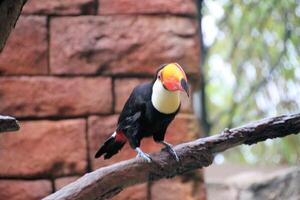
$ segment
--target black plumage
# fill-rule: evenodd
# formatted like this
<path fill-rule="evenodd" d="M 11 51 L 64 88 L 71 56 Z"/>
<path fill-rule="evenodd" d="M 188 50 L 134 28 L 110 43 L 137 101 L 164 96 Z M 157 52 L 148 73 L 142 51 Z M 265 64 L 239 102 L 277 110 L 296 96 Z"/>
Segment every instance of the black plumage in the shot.
<path fill-rule="evenodd" d="M 118 122 L 118 126 L 117 131 L 123 131 L 127 138 L 132 148 L 140 147 L 140 142 L 142 138 L 152 136 L 156 142 L 163 141 L 168 126 L 175 117 L 178 112 L 180 107 L 173 113 L 167 114 L 162 113 L 155 109 L 151 101 L 153 82 L 151 83 L 143 84 L 136 87 L 131 94 L 124 107 L 120 115 Z"/>
<path fill-rule="evenodd" d="M 149 137 L 153 136 L 153 139 L 157 142 L 162 142 L 164 139 L 166 131 L 168 126 L 172 121 L 174 119 L 180 108 L 180 106 L 175 112 L 170 114 L 166 114 L 162 113 L 155 109 L 151 101 L 152 91 L 153 86 L 154 82 L 143 84 L 135 87 L 130 96 L 125 104 L 123 109 L 119 117 L 118 122 L 116 133 L 120 134 L 124 134 L 130 145 L 134 149 L 140 146 L 141 140 L 145 137 Z M 105 159 L 109 158 L 118 152 L 124 145 L 126 141 L 117 141 L 111 136 L 100 148 L 94 157 L 99 157 L 104 154 Z"/>
<path fill-rule="evenodd" d="M 95 155 L 95 158 L 97 158 L 104 154 L 104 158 L 107 159 L 111 158 L 113 155 L 117 154 L 120 149 L 124 146 L 125 142 L 121 141 L 117 141 L 116 142 L 115 137 L 109 137 L 97 152 Z"/>
<path fill-rule="evenodd" d="M 142 139 L 146 137 L 153 137 L 154 141 L 163 144 L 168 152 L 175 158 L 178 163 L 179 158 L 171 145 L 164 141 L 166 131 L 169 125 L 173 120 L 180 109 L 180 103 L 179 96 L 172 96 L 172 92 L 177 92 L 181 91 L 186 92 L 187 96 L 189 93 L 189 89 L 185 73 L 179 64 L 175 63 L 161 65 L 157 71 L 156 76 L 152 82 L 148 83 L 142 84 L 134 88 L 123 108 L 118 120 L 117 129 L 107 141 L 100 147 L 95 156 L 96 158 L 104 155 L 105 160 L 116 154 L 124 145 L 128 141 L 131 147 L 137 152 L 139 157 L 141 157 L 148 162 L 152 162 L 150 156 L 142 151 L 139 147 Z M 170 111 L 175 110 L 173 113 L 165 114 L 169 112 L 169 108 L 166 104 L 175 102 L 177 103 L 168 105 L 175 106 Z M 153 94 L 154 87 L 156 93 Z M 153 101 L 152 103 L 152 97 L 153 95 Z M 162 112 L 159 111 L 161 108 Z M 154 102 L 156 106 L 153 105 Z"/>

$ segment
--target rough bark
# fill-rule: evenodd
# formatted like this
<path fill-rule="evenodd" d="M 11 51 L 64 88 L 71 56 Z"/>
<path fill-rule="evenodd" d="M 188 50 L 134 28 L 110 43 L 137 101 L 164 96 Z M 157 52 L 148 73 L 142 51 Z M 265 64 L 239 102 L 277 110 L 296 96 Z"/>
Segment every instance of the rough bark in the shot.
<path fill-rule="evenodd" d="M 23 6 L 27 0 L 0 0 L 0 54 L 4 46 L 6 41 L 11 31 L 14 27 L 19 16 L 22 10 Z"/>
<path fill-rule="evenodd" d="M 45 200 L 55 199 L 60 200 L 72 199 L 81 200 L 87 199 L 92 200 L 105 199 L 110 198 L 122 191 L 126 187 L 151 180 L 156 180 L 167 177 L 171 177 L 199 168 L 208 166 L 212 163 L 214 154 L 242 144 L 251 145 L 264 140 L 279 137 L 283 137 L 292 134 L 297 134 L 300 130 L 300 114 L 286 115 L 265 119 L 237 128 L 224 130 L 222 133 L 209 137 L 203 138 L 190 142 L 181 144 L 174 147 L 180 159 L 180 163 L 177 163 L 168 153 L 164 151 L 152 154 L 153 163 L 146 163 L 137 158 L 125 161 L 106 167 L 101 168 L 84 176 L 51 195 L 45 198 Z"/>
<path fill-rule="evenodd" d="M 3 132 L 11 131 L 15 131 L 19 130 L 19 126 L 17 120 L 15 118 L 7 116 L 1 116 L 0 114 L 0 133 Z"/>

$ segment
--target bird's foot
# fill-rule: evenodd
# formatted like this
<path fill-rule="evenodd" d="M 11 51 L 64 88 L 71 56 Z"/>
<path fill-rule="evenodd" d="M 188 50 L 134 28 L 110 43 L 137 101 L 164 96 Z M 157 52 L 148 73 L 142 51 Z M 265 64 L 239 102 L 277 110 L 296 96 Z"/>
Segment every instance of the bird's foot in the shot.
<path fill-rule="evenodd" d="M 172 145 L 164 141 L 160 142 L 158 142 L 164 145 L 166 147 L 161 150 L 165 150 L 173 156 L 177 162 L 179 162 L 179 158 L 177 154 L 173 148 Z"/>
<path fill-rule="evenodd" d="M 137 152 L 137 156 L 135 157 L 140 157 L 141 158 L 145 161 L 149 163 L 151 163 L 152 160 L 149 154 L 145 153 L 138 147 L 134 150 Z"/>

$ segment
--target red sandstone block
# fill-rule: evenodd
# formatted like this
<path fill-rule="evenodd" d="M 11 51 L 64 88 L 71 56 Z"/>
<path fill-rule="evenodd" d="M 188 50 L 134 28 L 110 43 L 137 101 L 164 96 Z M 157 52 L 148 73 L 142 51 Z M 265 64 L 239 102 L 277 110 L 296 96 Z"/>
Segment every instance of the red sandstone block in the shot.
<path fill-rule="evenodd" d="M 0 176 L 9 177 L 21 177 L 44 176 L 58 176 L 79 173 L 84 173 L 87 165 L 86 151 L 85 130 L 86 129 L 85 120 L 77 119 L 76 120 L 48 121 L 22 122 L 20 131 L 15 134 L 4 134 L 0 135 Z"/>
<path fill-rule="evenodd" d="M 21 16 L 17 22 L 16 27 L 12 32 L 3 51 L 0 55 L 0 74 L 44 74 L 48 73 L 47 54 L 47 38 L 46 17 L 36 16 Z"/>
<path fill-rule="evenodd" d="M 90 147 L 90 151 L 89 153 L 93 168 L 94 169 L 112 164 L 122 160 L 130 159 L 136 156 L 135 151 L 131 149 L 127 143 L 121 151 L 116 155 L 112 158 L 108 160 L 103 160 L 103 158 L 98 159 L 94 159 L 94 156 L 100 145 L 104 143 L 106 140 L 115 130 L 118 117 L 117 115 L 102 117 L 104 116 L 95 116 L 89 117 L 88 122 L 88 138 Z M 198 135 L 198 128 L 197 123 L 195 119 L 192 115 L 182 114 L 177 116 L 170 126 L 167 131 L 165 140 L 174 145 L 180 143 L 192 140 Z M 141 148 L 146 152 L 156 152 L 161 150 L 162 145 L 155 143 L 151 137 L 142 140 Z"/>
<path fill-rule="evenodd" d="M 98 14 L 102 15 L 113 14 L 173 14 L 192 15 L 196 15 L 197 11 L 196 10 L 196 3 L 192 0 L 152 0 L 148 1 L 134 0 L 98 0 L 99 4 L 99 9 Z"/>
<path fill-rule="evenodd" d="M 70 177 L 65 177 L 59 178 L 55 180 L 55 189 L 56 191 L 59 190 L 65 186 L 75 181 L 80 177 L 76 176 L 72 176 Z"/>
<path fill-rule="evenodd" d="M 71 15 L 88 14 L 95 14 L 96 12 L 96 2 L 93 0 L 40 0 L 28 0 L 28 1 L 25 5 L 22 12 L 28 14 L 40 14 L 61 15 L 68 15 L 73 14 Z"/>
<path fill-rule="evenodd" d="M 193 197 L 193 181 L 186 182 L 182 182 L 181 178 L 179 177 L 175 177 L 177 178 L 167 179 L 163 179 L 153 183 L 153 184 L 151 188 L 151 199 L 154 200 L 175 200 L 179 199 L 190 200 L 195 200 L 197 199 Z"/>
<path fill-rule="evenodd" d="M 111 199 L 114 200 L 146 200 L 147 198 L 147 183 L 143 183 L 145 184 L 141 184 L 129 187 L 130 188 L 126 188 L 120 193 Z"/>
<path fill-rule="evenodd" d="M 166 17 L 160 16 L 128 16 L 91 16 L 69 17 L 55 18 L 51 20 L 50 61 L 50 65 L 51 73 L 56 74 L 133 74 L 153 74 L 161 64 L 171 62 L 177 62 L 183 66 L 187 73 L 199 74 L 199 49 L 197 31 L 197 23 L 195 19 L 171 16 Z"/>
<path fill-rule="evenodd" d="M 190 92 L 190 97 L 188 97 L 185 93 L 181 93 L 181 105 L 180 112 L 185 113 L 191 113 L 193 111 L 192 106 L 192 95 Z"/>
<path fill-rule="evenodd" d="M 115 89 L 115 111 L 117 112 L 121 112 L 123 108 L 123 107 L 130 95 L 132 91 L 136 86 L 140 84 L 145 83 L 152 81 L 151 79 L 147 79 L 129 78 L 124 78 L 120 79 L 116 79 L 114 85 Z M 181 107 L 180 111 L 183 112 L 191 112 L 191 104 L 192 98 L 188 98 L 184 93 L 181 97 L 182 101 L 181 102 Z"/>
<path fill-rule="evenodd" d="M 0 79 L 0 113 L 7 114 L 19 117 L 34 116 L 34 117 L 55 116 L 73 116 L 86 115 L 92 113 L 110 113 L 112 110 L 112 98 L 111 79 L 102 77 L 90 78 L 68 78 L 46 77 L 4 77 Z"/>
<path fill-rule="evenodd" d="M 94 156 L 100 145 L 102 145 L 106 140 L 115 130 L 118 117 L 117 115 L 112 115 L 110 116 L 92 116 L 88 118 L 88 131 L 89 153 L 90 159 L 93 166 L 93 170 L 101 166 L 106 166 L 112 164 L 118 160 L 120 160 L 131 157 L 130 156 L 130 152 L 126 151 L 121 151 L 124 153 L 117 155 L 118 157 L 114 159 L 106 160 L 104 162 L 103 158 L 99 159 L 95 159 Z"/>
<path fill-rule="evenodd" d="M 0 199 L 5 200 L 39 200 L 48 195 L 52 192 L 51 184 L 50 181 L 42 180 L 28 181 L 30 180 L 24 181 L 26 180 L 8 180 L 2 179 L 4 180 L 0 180 Z"/>
<path fill-rule="evenodd" d="M 115 97 L 115 111 L 117 112 L 121 112 L 126 101 L 129 97 L 133 89 L 138 85 L 144 83 L 150 82 L 152 80 L 143 78 L 142 79 L 134 78 L 123 78 L 121 79 L 116 79 L 114 83 Z"/>

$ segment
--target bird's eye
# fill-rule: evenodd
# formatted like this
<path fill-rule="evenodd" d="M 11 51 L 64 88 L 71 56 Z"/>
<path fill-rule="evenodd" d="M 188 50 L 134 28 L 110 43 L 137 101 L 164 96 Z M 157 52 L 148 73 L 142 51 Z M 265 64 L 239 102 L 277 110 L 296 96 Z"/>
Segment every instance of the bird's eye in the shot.
<path fill-rule="evenodd" d="M 159 79 L 161 79 L 161 75 L 159 73 L 158 78 Z"/>
<path fill-rule="evenodd" d="M 163 81 L 163 76 L 161 75 L 159 75 L 159 80 L 162 81 Z"/>

